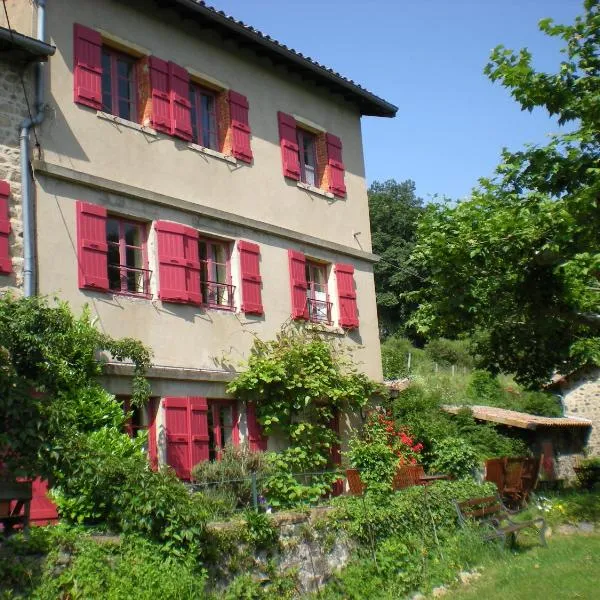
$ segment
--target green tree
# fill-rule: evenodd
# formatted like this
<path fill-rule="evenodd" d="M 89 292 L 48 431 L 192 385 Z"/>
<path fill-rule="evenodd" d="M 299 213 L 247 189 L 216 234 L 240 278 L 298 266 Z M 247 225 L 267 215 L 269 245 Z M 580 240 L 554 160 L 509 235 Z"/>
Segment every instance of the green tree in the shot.
<path fill-rule="evenodd" d="M 136 373 L 133 384 L 132 401 L 139 405 L 148 398 L 149 388 L 144 372 L 150 364 L 150 353 L 140 342 L 128 338 L 116 340 L 97 330 L 88 310 L 79 317 L 74 316 L 67 304 L 60 301 L 51 305 L 47 299 L 38 297 L 17 299 L 7 295 L 0 298 L 0 463 L 9 476 L 41 476 L 52 477 L 57 461 L 65 459 L 64 448 L 69 445 L 77 434 L 90 432 L 105 427 L 121 427 L 125 417 L 118 402 L 101 388 L 97 380 L 102 372 L 103 357 L 109 355 L 118 360 L 128 360 L 134 363 Z"/>
<path fill-rule="evenodd" d="M 373 251 L 382 258 L 374 267 L 378 314 L 381 332 L 384 337 L 403 328 L 416 307 L 415 302 L 407 299 L 404 294 L 420 287 L 422 277 L 416 266 L 412 264 L 410 258 L 414 245 L 418 220 L 423 211 L 423 201 L 415 195 L 415 183 L 409 180 L 400 183 L 394 180 L 382 182 L 374 182 L 368 191 Z"/>
<path fill-rule="evenodd" d="M 413 321 L 420 331 L 430 336 L 474 333 L 476 351 L 488 370 L 514 372 L 518 381 L 532 385 L 546 380 L 554 370 L 567 371 L 585 363 L 600 364 L 600 285 L 600 57 L 600 17 L 598 0 L 585 0 L 584 13 L 573 25 L 554 25 L 550 19 L 540 21 L 540 30 L 564 41 L 564 58 L 555 73 L 538 72 L 532 65 L 532 56 L 525 48 L 517 53 L 497 46 L 485 71 L 492 81 L 500 82 L 524 109 L 542 108 L 571 130 L 552 136 L 547 146 L 527 146 L 517 153 L 504 150 L 494 178 L 482 179 L 469 200 L 453 205 L 429 207 L 420 223 L 414 258 L 428 274 L 427 287 L 411 297 L 422 302 Z"/>

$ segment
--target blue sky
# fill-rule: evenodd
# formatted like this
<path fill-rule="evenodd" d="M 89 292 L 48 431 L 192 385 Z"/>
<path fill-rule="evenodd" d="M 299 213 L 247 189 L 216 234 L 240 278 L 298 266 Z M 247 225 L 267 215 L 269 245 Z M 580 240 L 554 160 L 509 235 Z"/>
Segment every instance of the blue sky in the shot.
<path fill-rule="evenodd" d="M 287 0 L 213 0 L 210 4 L 349 77 L 400 108 L 394 120 L 370 117 L 363 118 L 366 169 L 368 181 L 394 179 L 414 179 L 419 195 L 428 201 L 435 193 L 456 199 L 466 196 L 479 177 L 490 175 L 498 162 L 501 148 L 519 149 L 526 142 L 543 143 L 548 133 L 557 131 L 557 126 L 542 111 L 522 112 L 504 88 L 489 81 L 482 73 L 491 49 L 500 43 L 510 48 L 528 47 L 534 56 L 536 67 L 553 70 L 560 58 L 558 42 L 540 33 L 536 25 L 541 18 L 551 17 L 560 23 L 569 23 L 582 11 L 582 0 L 373 0 L 366 2 L 347 0 L 304 0 L 298 3 Z"/>

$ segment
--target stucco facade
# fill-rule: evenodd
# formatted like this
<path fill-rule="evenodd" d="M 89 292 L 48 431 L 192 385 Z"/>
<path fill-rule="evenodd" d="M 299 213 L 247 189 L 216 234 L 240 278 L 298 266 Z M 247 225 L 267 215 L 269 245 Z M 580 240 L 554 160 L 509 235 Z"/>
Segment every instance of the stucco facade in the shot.
<path fill-rule="evenodd" d="M 358 368 L 377 381 L 382 377 L 373 274 L 373 263 L 360 122 L 362 112 L 352 96 L 311 84 L 289 70 L 208 28 L 200 29 L 192 19 L 181 19 L 175 11 L 148 0 L 65 0 L 48 2 L 47 21 L 48 39 L 57 49 L 48 66 L 46 84 L 47 115 L 37 133 L 42 150 L 32 163 L 35 183 L 37 267 L 37 293 L 58 296 L 69 301 L 77 312 L 87 303 L 102 330 L 114 336 L 131 336 L 150 346 L 155 356 L 151 373 L 152 393 L 157 400 L 157 440 L 164 422 L 164 397 L 201 397 L 215 400 L 228 398 L 225 389 L 249 351 L 255 336 L 271 339 L 292 314 L 288 250 L 298 251 L 324 268 L 331 305 L 331 324 L 323 329 L 352 348 Z M 192 79 L 222 90 L 234 90 L 247 98 L 252 160 L 248 163 L 223 152 L 211 151 L 156 130 L 145 113 L 130 122 L 74 101 L 74 24 L 101 34 L 102 44 L 134 57 L 143 80 L 148 57 L 155 56 L 183 67 Z M 233 311 L 160 300 L 156 221 L 166 221 L 193 228 L 202 236 L 229 245 L 228 272 L 233 289 Z M 142 223 L 147 236 L 144 243 L 149 272 L 149 298 L 83 288 L 77 274 L 82 261 L 77 222 L 77 201 L 100 208 L 105 214 Z M 342 140 L 345 194 L 341 197 L 283 176 L 278 111 L 289 114 L 316 134 L 330 132 Z M 263 314 L 244 313 L 239 253 L 246 242 L 259 246 Z M 340 303 L 336 266 L 342 263 L 353 267 L 359 325 L 351 329 L 340 327 Z M 31 3 L 8 2 L 13 24 L 31 36 L 35 17 Z M 110 391 L 127 396 L 129 387 L 128 367 L 110 364 L 104 382 Z M 13 181 L 18 195 L 18 176 L 5 164 L 17 156 L 11 148 L 0 159 L 0 176 Z M 12 242 L 17 275 L 9 280 L 0 276 L 0 285 L 18 286 L 18 226 L 16 222 Z M 240 441 L 247 433 L 244 410 L 237 410 Z M 15 76 L 2 72 L 3 81 Z M 350 426 L 345 418 L 341 430 Z"/>

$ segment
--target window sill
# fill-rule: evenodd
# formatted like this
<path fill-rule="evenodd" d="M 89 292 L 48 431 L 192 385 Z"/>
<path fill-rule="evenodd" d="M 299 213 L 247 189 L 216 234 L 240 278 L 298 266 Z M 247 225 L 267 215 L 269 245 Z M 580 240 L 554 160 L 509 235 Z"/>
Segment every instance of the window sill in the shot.
<path fill-rule="evenodd" d="M 149 135 L 158 136 L 157 131 L 149 127 L 144 126 L 138 123 L 130 121 L 102 111 L 97 111 L 97 117 L 101 119 L 106 120 L 125 127 L 142 132 Z"/>
<path fill-rule="evenodd" d="M 120 291 L 111 289 L 106 292 L 115 296 L 127 298 L 133 300 L 152 300 L 152 294 L 135 293 Z"/>
<path fill-rule="evenodd" d="M 311 322 L 307 322 L 305 326 L 307 330 L 324 333 L 328 333 L 336 335 L 344 336 L 346 332 L 343 328 L 333 325 L 328 325 L 320 323 Z"/>
<path fill-rule="evenodd" d="M 303 182 L 298 181 L 296 184 L 298 188 L 302 189 L 310 193 L 318 195 L 325 197 L 329 199 L 334 199 L 334 194 L 325 191 L 321 189 Z"/>
<path fill-rule="evenodd" d="M 235 165 L 237 164 L 237 160 L 234 156 L 226 155 L 218 151 L 208 148 L 192 143 L 188 143 L 188 148 L 194 151 L 211 156 L 213 157 Z"/>
<path fill-rule="evenodd" d="M 216 310 L 222 312 L 232 313 L 235 312 L 235 307 L 225 306 L 226 305 L 206 304 L 202 304 L 202 308 L 210 310 Z"/>

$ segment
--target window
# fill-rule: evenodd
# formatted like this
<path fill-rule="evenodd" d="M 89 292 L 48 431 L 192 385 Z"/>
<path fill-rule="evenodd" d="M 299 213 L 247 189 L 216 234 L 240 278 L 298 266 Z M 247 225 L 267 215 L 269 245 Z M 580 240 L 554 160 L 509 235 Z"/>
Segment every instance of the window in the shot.
<path fill-rule="evenodd" d="M 233 309 L 233 294 L 234 288 L 230 283 L 231 279 L 230 272 L 230 247 L 228 243 L 214 240 L 200 240 L 199 244 L 201 289 L 203 302 L 211 307 Z"/>
<path fill-rule="evenodd" d="M 217 460 L 221 458 L 222 451 L 226 444 L 237 445 L 239 441 L 237 418 L 237 411 L 233 401 L 209 401 L 208 420 L 209 442 L 209 460 Z"/>
<path fill-rule="evenodd" d="M 327 282 L 327 265 L 325 264 L 306 260 L 305 268 L 307 287 L 306 291 L 309 319 L 309 321 L 327 324 L 331 324 L 331 303 L 329 300 Z"/>
<path fill-rule="evenodd" d="M 218 150 L 217 118 L 216 113 L 216 93 L 194 84 L 190 84 L 190 93 L 191 115 L 193 142 L 203 147 Z"/>
<path fill-rule="evenodd" d="M 305 183 L 314 186 L 316 185 L 316 167 L 317 163 L 316 156 L 316 136 L 299 128 L 297 130 L 297 138 L 300 166 L 300 180 Z"/>
<path fill-rule="evenodd" d="M 106 220 L 106 237 L 108 248 L 108 275 L 109 289 L 120 293 L 149 296 L 149 281 L 150 271 L 145 268 L 147 263 L 145 237 L 145 226 L 140 223 L 109 216 Z"/>
<path fill-rule="evenodd" d="M 130 121 L 137 122 L 137 94 L 135 70 L 136 63 L 135 59 L 103 45 L 102 52 L 102 110 L 106 112 Z"/>

